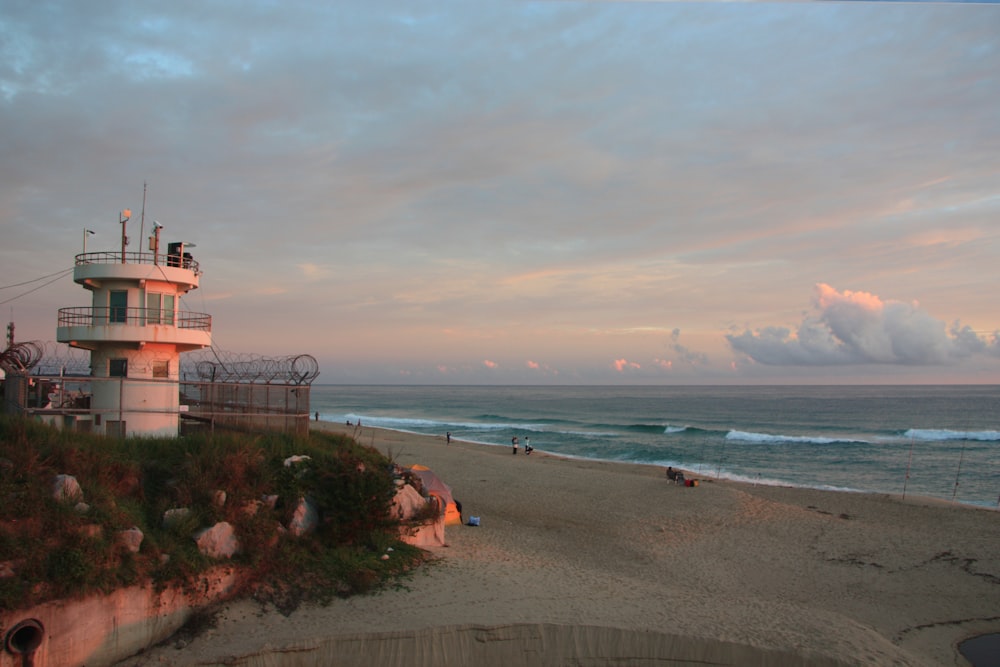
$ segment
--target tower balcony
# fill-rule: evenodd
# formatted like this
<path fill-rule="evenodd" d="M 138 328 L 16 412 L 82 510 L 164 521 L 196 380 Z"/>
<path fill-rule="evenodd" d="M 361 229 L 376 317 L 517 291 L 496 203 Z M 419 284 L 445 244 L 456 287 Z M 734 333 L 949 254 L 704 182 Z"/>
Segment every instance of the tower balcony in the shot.
<path fill-rule="evenodd" d="M 203 348 L 211 345 L 211 316 L 203 313 L 128 307 L 70 307 L 60 309 L 57 333 L 57 340 L 75 347 L 93 349 L 102 344 L 114 344 L 138 347 L 153 343 L 174 345 L 181 351 Z"/>
<path fill-rule="evenodd" d="M 75 260 L 74 281 L 92 290 L 99 289 L 105 280 L 127 280 L 134 281 L 155 280 L 177 284 L 182 293 L 197 288 L 201 273 L 199 265 L 188 253 L 163 254 L 140 252 L 120 252 L 105 251 L 77 254 Z"/>

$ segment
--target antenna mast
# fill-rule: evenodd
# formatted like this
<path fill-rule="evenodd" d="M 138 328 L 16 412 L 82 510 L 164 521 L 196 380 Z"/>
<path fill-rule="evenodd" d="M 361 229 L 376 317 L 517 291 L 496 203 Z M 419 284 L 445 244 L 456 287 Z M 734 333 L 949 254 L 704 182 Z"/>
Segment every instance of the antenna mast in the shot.
<path fill-rule="evenodd" d="M 144 237 L 144 214 L 145 210 L 146 198 L 147 185 L 144 180 L 144 186 L 143 199 L 141 213 L 140 239 L 140 252 L 142 251 L 141 247 L 142 241 Z"/>

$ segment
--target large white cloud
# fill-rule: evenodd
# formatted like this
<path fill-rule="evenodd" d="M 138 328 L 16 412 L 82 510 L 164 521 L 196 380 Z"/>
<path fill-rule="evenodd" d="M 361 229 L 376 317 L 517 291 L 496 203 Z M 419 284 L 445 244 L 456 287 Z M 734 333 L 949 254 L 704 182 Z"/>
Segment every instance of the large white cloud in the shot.
<path fill-rule="evenodd" d="M 871 293 L 846 290 L 841 292 L 826 284 L 817 284 L 813 312 L 805 316 L 795 332 L 786 327 L 772 326 L 725 336 L 733 350 L 759 363 L 769 365 L 834 365 L 857 364 L 940 365 L 977 355 L 1000 356 L 1000 336 L 995 332 L 989 336 L 981 336 L 970 327 L 956 322 L 949 326 L 922 310 L 918 304 L 882 299 Z"/>

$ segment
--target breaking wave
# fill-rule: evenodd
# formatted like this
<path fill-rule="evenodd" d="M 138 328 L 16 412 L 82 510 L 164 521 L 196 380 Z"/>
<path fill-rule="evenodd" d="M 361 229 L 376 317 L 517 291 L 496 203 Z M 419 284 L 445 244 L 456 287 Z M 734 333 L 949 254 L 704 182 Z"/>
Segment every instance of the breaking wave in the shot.
<path fill-rule="evenodd" d="M 759 433 L 731 430 L 726 435 L 726 441 L 746 442 L 756 444 L 815 444 L 819 445 L 838 444 L 869 444 L 864 440 L 849 438 L 842 438 L 811 436 L 795 436 L 763 433 Z"/>
<path fill-rule="evenodd" d="M 917 440 L 937 441 L 956 440 L 995 441 L 1000 441 L 1000 431 L 959 431 L 947 429 L 909 429 L 904 434 L 905 437 Z"/>

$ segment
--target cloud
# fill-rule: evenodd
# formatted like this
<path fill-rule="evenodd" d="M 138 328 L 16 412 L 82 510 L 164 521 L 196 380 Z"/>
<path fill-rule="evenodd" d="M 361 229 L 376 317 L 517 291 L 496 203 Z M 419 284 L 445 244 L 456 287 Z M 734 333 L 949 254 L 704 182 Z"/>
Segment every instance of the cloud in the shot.
<path fill-rule="evenodd" d="M 635 362 L 630 362 L 623 358 L 621 359 L 617 359 L 612 362 L 612 367 L 620 373 L 625 371 L 627 369 L 641 369 L 641 365 Z"/>
<path fill-rule="evenodd" d="M 494 369 L 498 368 L 499 364 L 496 362 L 487 359 L 483 361 L 483 365 L 488 368 L 490 369 Z"/>
<path fill-rule="evenodd" d="M 732 349 L 758 363 L 769 365 L 813 365 L 883 364 L 917 366 L 943 365 L 976 355 L 1000 356 L 1000 338 L 996 332 L 988 338 L 981 336 L 969 327 L 956 322 L 949 327 L 920 308 L 919 304 L 883 299 L 869 292 L 839 291 L 823 283 L 816 285 L 813 314 L 806 315 L 795 333 L 786 327 L 770 326 L 757 330 L 725 335 Z"/>
<path fill-rule="evenodd" d="M 678 360 L 691 365 L 706 365 L 710 362 L 708 356 L 704 353 L 692 350 L 684 346 L 679 343 L 680 329 L 676 328 L 671 331 L 671 341 L 669 346 L 677 356 Z"/>
<path fill-rule="evenodd" d="M 539 371 L 544 375 L 555 376 L 559 376 L 559 370 L 552 367 L 546 363 L 540 363 L 532 360 L 528 360 L 524 363 L 526 368 L 532 371 Z"/>

